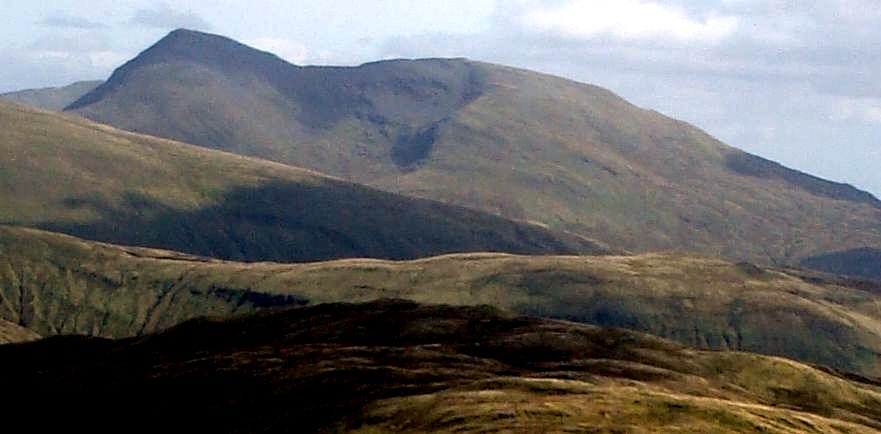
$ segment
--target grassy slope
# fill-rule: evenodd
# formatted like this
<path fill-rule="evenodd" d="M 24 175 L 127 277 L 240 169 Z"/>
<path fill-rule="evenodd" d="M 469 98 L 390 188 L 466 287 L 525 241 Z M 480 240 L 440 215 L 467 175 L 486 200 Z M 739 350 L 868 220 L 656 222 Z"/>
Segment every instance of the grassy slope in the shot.
<path fill-rule="evenodd" d="M 35 340 L 40 338 L 40 336 L 31 330 L 13 323 L 0 319 L 0 345 L 4 344 L 26 342 Z"/>
<path fill-rule="evenodd" d="M 166 427 L 171 423 L 179 430 L 254 432 L 260 431 L 465 432 L 597 430 L 615 432 L 831 432 L 868 433 L 881 428 L 881 388 L 782 359 L 743 353 L 720 353 L 697 351 L 638 333 L 509 315 L 488 307 L 421 306 L 403 302 L 383 302 L 363 305 L 322 305 L 224 321 L 198 320 L 157 335 L 119 341 L 55 338 L 29 344 L 0 347 L 0 378 L 17 396 L 3 408 L 14 414 L 31 414 L 34 401 L 54 417 L 38 419 L 38 425 L 60 425 L 104 431 L 136 422 L 138 431 Z M 101 424 L 95 424 L 94 409 L 101 410 Z"/>
<path fill-rule="evenodd" d="M 42 109 L 60 111 L 84 95 L 93 90 L 100 85 L 103 81 L 84 81 L 71 84 L 67 86 L 25 90 L 0 94 L 0 99 L 18 103 Z"/>
<path fill-rule="evenodd" d="M 789 172 L 765 167 L 764 163 L 722 143 L 690 125 L 632 105 L 604 89 L 526 71 L 478 63 L 487 74 L 488 90 L 445 125 L 431 159 L 420 169 L 401 176 L 373 181 L 381 187 L 486 209 L 486 204 L 498 204 L 494 211 L 594 236 L 618 247 L 638 251 L 676 250 L 764 262 L 792 263 L 811 254 L 840 247 L 881 246 L 881 208 L 876 200 L 847 200 L 843 194 L 822 194 L 832 187 L 817 180 L 797 179 Z M 474 173 L 485 174 L 504 183 L 469 182 Z"/>
<path fill-rule="evenodd" d="M 164 248 L 230 259 L 300 261 L 345 257 L 413 258 L 454 251 L 505 251 L 527 253 L 600 252 L 604 249 L 583 238 L 427 200 L 407 198 L 348 183 L 305 170 L 116 130 L 72 116 L 38 111 L 10 104 L 0 104 L 0 223 L 40 227 L 102 241 Z"/>
<path fill-rule="evenodd" d="M 158 330 L 196 316 L 247 312 L 277 305 L 372 300 L 391 296 L 423 302 L 463 305 L 488 304 L 517 312 L 641 330 L 701 348 L 739 350 L 778 355 L 881 377 L 881 287 L 824 276 L 765 269 L 718 260 L 675 255 L 653 255 L 606 257 L 528 257 L 493 254 L 465 254 L 402 262 L 356 259 L 307 264 L 239 263 L 195 258 L 171 252 L 126 248 L 87 242 L 56 234 L 25 229 L 0 228 L 0 318 L 24 325 L 42 334 L 82 333 L 115 338 Z"/>
<path fill-rule="evenodd" d="M 194 32 L 177 31 L 117 71 L 106 84 L 74 105 L 79 114 L 128 129 L 299 165 L 393 191 L 446 201 L 519 219 L 530 220 L 600 239 L 620 248 L 637 251 L 676 250 L 762 262 L 795 263 L 804 258 L 829 251 L 881 245 L 881 202 L 864 192 L 802 174 L 726 146 L 692 126 L 634 106 L 604 89 L 532 72 L 460 59 L 376 62 L 355 68 L 299 68 L 226 39 Z"/>

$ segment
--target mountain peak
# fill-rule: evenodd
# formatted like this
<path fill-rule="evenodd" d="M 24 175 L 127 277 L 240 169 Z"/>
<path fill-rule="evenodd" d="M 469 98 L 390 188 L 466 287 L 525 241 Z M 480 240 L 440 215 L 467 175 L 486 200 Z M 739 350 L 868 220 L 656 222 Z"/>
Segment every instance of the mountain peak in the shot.
<path fill-rule="evenodd" d="M 223 36 L 187 29 L 180 28 L 173 31 L 115 71 L 105 83 L 68 106 L 65 110 L 72 110 L 84 107 L 99 101 L 123 85 L 134 72 L 149 65 L 183 62 L 200 65 L 234 75 L 249 74 L 256 70 L 271 71 L 295 67 L 274 55 L 248 46 Z"/>
<path fill-rule="evenodd" d="M 238 64 L 247 64 L 252 62 L 281 61 L 277 56 L 253 48 L 223 36 L 182 28 L 173 31 L 138 56 L 134 61 L 149 62 L 176 60 L 183 60 L 223 67 Z"/>
<path fill-rule="evenodd" d="M 729 147 L 691 125 L 633 105 L 604 88 L 520 69 L 458 59 L 395 59 L 349 67 L 299 67 L 224 37 L 183 29 L 173 32 L 116 73 L 107 85 L 80 101 L 92 103 L 75 110 L 92 120 L 198 145 L 297 165 L 393 192 L 416 195 L 562 229 L 632 251 L 682 250 L 762 263 L 792 263 L 827 251 L 881 246 L 881 201 L 850 186 L 821 179 Z M 812 236 L 818 226 L 831 228 L 828 236 Z"/>

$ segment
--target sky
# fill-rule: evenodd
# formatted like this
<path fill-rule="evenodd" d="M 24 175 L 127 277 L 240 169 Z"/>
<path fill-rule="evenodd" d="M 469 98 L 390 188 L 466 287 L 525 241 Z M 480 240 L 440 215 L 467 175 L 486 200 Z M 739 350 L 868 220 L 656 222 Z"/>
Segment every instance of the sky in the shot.
<path fill-rule="evenodd" d="M 107 78 L 114 69 L 174 29 L 182 27 L 221 34 L 278 55 L 295 64 L 350 65 L 387 58 L 462 57 L 527 68 L 605 87 L 638 105 L 690 122 L 729 144 L 817 176 L 854 185 L 881 197 L 881 5 L 877 0 L 395 0 L 181 0 L 165 3 L 151 0 L 56 0 L 37 2 L 8 0 L 0 12 L 4 26 L 0 27 L 0 92 L 68 84 L 79 80 Z"/>

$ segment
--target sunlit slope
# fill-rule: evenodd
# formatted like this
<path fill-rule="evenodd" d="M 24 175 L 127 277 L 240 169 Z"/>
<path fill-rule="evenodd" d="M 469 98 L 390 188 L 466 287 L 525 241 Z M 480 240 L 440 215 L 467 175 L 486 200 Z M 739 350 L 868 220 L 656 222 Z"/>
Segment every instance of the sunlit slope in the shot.
<path fill-rule="evenodd" d="M 172 252 L 119 247 L 88 242 L 57 234 L 17 228 L 0 228 L 0 318 L 31 328 L 42 335 L 77 333 L 119 338 L 159 330 L 196 316 L 249 312 L 280 305 L 373 300 L 392 296 L 421 302 L 463 305 L 488 304 L 520 313 L 567 319 L 586 323 L 624 327 L 659 335 L 701 348 L 748 351 L 782 356 L 881 377 L 881 289 L 876 285 L 815 274 L 770 269 L 712 259 L 675 255 L 592 257 L 555 256 L 533 257 L 491 254 L 465 254 L 402 262 L 357 259 L 308 264 L 236 263 L 193 257 Z"/>
<path fill-rule="evenodd" d="M 0 345 L 4 344 L 26 342 L 35 340 L 40 338 L 40 336 L 34 332 L 28 329 L 13 323 L 0 319 Z"/>

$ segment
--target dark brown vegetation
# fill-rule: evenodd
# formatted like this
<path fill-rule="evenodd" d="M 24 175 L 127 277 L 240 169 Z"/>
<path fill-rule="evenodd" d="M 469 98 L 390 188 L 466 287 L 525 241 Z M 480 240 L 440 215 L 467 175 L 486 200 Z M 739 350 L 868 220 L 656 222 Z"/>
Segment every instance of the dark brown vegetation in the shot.
<path fill-rule="evenodd" d="M 229 320 L 197 319 L 159 334 L 117 341 L 92 338 L 59 337 L 28 344 L 0 347 L 0 379 L 6 391 L 15 391 L 15 399 L 4 404 L 4 413 L 29 421 L 37 429 L 65 428 L 104 432 L 166 430 L 212 432 L 314 431 L 403 432 L 494 432 L 505 430 L 541 432 L 571 430 L 612 432 L 638 430 L 706 432 L 870 432 L 881 427 L 881 388 L 782 359 L 746 354 L 695 351 L 652 337 L 631 332 L 510 315 L 489 307 L 422 306 L 402 301 L 384 301 L 362 305 L 336 304 L 282 310 Z"/>

